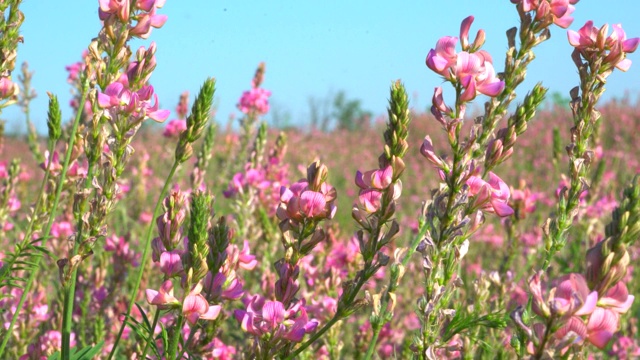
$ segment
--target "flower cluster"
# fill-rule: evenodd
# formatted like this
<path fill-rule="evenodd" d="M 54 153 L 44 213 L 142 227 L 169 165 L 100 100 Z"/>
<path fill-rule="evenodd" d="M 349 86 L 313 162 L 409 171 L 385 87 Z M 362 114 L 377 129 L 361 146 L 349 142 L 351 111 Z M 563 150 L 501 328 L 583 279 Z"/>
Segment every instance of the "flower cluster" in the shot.
<path fill-rule="evenodd" d="M 479 49 L 484 43 L 484 32 L 480 30 L 474 42 L 469 45 L 468 33 L 474 17 L 470 16 L 462 22 L 460 36 L 463 52 L 456 53 L 455 49 L 458 37 L 445 36 L 438 41 L 435 49 L 430 50 L 426 59 L 427 66 L 432 70 L 454 84 L 460 84 L 464 89 L 459 101 L 466 102 L 473 100 L 479 93 L 490 96 L 496 96 L 504 89 L 505 83 L 496 77 L 491 57 L 488 52 Z"/>
<path fill-rule="evenodd" d="M 602 59 L 603 63 L 608 65 L 606 69 L 617 68 L 623 71 L 627 71 L 631 65 L 631 60 L 627 59 L 626 54 L 635 52 L 640 42 L 640 38 L 633 38 L 627 39 L 626 34 L 619 23 L 612 25 L 613 32 L 607 36 L 609 25 L 605 24 L 600 28 L 595 27 L 592 21 L 587 21 L 584 26 L 577 31 L 569 30 L 567 33 L 570 44 L 575 47 L 575 51 L 588 61 L 594 61 L 597 59 Z"/>
<path fill-rule="evenodd" d="M 152 28 L 161 28 L 167 20 L 167 16 L 156 14 L 157 9 L 162 8 L 166 0 L 99 0 L 99 14 L 100 20 L 107 21 L 113 21 L 113 17 L 117 17 L 121 22 L 128 22 L 132 17 L 137 20 L 136 25 L 129 28 L 129 32 L 131 35 L 145 39 L 150 36 Z M 131 1 L 135 1 L 135 6 L 131 6 Z"/>
<path fill-rule="evenodd" d="M 266 300 L 259 295 L 254 295 L 247 305 L 246 311 L 242 310 L 235 310 L 234 314 L 236 319 L 241 325 L 244 331 L 259 338 L 264 338 L 274 342 L 280 339 L 284 339 L 294 342 L 300 342 L 305 335 L 314 331 L 318 324 L 318 321 L 314 319 L 309 319 L 303 304 L 299 302 L 287 309 L 281 302 Z"/>
<path fill-rule="evenodd" d="M 573 21 L 573 17 L 569 16 L 575 11 L 575 4 L 580 0 L 511 0 L 512 4 L 516 4 L 525 12 L 535 11 L 535 19 L 545 25 L 553 23 L 562 28 L 567 28 Z"/>

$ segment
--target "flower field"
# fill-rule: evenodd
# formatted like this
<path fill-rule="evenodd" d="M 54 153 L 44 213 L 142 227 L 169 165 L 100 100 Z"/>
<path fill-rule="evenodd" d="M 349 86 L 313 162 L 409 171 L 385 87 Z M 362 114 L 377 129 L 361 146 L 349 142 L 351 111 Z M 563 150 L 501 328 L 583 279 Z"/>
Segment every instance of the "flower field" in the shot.
<path fill-rule="evenodd" d="M 266 124 L 271 92 L 264 86 L 269 64 L 259 63 L 236 105 L 242 116 L 226 124 L 214 114 L 215 78 L 207 78 L 197 92 L 186 91 L 177 99 L 162 99 L 163 106 L 175 101 L 175 118 L 162 106 L 152 85 L 157 46 L 152 37 L 168 20 L 161 0 L 98 0 L 100 32 L 90 35 L 81 59 L 67 67 L 74 118 L 63 122 L 58 97 L 49 93 L 46 136 L 38 135 L 28 116 L 34 95 L 28 65 L 15 66 L 23 15 L 18 0 L 0 3 L 0 108 L 22 107 L 27 124 L 28 135 L 2 135 L 0 153 L 0 359 L 627 359 L 640 358 L 638 283 L 640 252 L 640 105 L 631 98 L 601 101 L 610 73 L 628 71 L 640 38 L 627 37 L 621 25 L 573 24 L 571 14 L 581 8 L 577 0 L 513 0 L 506 2 L 521 19 L 507 34 L 506 63 L 498 64 L 482 47 L 487 39 L 484 30 L 474 28 L 472 16 L 462 19 L 459 34 L 445 34 L 425 52 L 425 69 L 441 76 L 443 82 L 424 86 L 433 93 L 430 107 L 424 111 L 411 106 L 402 81 L 390 79 L 388 113 L 371 121 L 359 119 L 355 129 L 271 128 Z M 566 101 L 552 104 L 543 83 L 528 89 L 521 86 L 536 50 L 552 33 L 567 37 L 577 72 Z M 131 48 L 132 38 L 147 41 L 140 49 Z"/>

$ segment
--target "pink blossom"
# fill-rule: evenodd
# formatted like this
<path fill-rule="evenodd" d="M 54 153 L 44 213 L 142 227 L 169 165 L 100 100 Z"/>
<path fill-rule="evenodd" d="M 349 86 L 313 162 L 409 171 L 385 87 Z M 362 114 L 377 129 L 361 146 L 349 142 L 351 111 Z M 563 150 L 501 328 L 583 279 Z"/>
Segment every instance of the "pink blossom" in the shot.
<path fill-rule="evenodd" d="M 130 12 L 130 0 L 99 0 L 99 14 L 100 20 L 106 20 L 110 14 L 116 14 L 121 21 L 126 22 L 129 20 Z"/>
<path fill-rule="evenodd" d="M 513 214 L 513 210 L 508 204 L 510 193 L 509 187 L 498 176 L 491 172 L 489 172 L 489 181 L 487 182 L 477 176 L 470 176 L 466 183 L 469 187 L 469 195 L 475 197 L 475 201 L 474 206 L 487 212 L 496 214 L 501 217 L 509 216 Z"/>
<path fill-rule="evenodd" d="M 0 77 L 0 99 L 6 99 L 18 94 L 19 93 L 19 89 L 18 84 L 17 84 L 13 82 L 7 77 Z"/>
<path fill-rule="evenodd" d="M 202 287 L 199 283 L 183 301 L 182 313 L 192 327 L 199 319 L 210 320 L 215 320 L 218 316 L 221 310 L 221 305 L 210 305 L 204 297 L 200 293 Z"/>
<path fill-rule="evenodd" d="M 300 342 L 304 335 L 314 331 L 318 324 L 317 320 L 309 320 L 305 308 L 299 303 L 286 310 L 281 302 L 277 301 L 267 301 L 259 295 L 255 295 L 248 304 L 246 311 L 242 310 L 235 310 L 234 314 L 236 319 L 241 325 L 242 329 L 247 332 L 258 337 L 269 334 L 273 337 L 270 339 L 284 339 L 295 342 Z"/>
<path fill-rule="evenodd" d="M 180 275 L 184 271 L 181 258 L 182 252 L 179 250 L 174 250 L 168 252 L 166 251 L 161 254 L 159 259 L 161 271 L 169 278 Z"/>
<path fill-rule="evenodd" d="M 158 291 L 147 288 L 146 293 L 147 302 L 152 305 L 157 305 L 161 309 L 166 309 L 179 305 L 180 302 L 173 296 L 173 284 L 171 280 L 165 280 Z"/>
<path fill-rule="evenodd" d="M 237 105 L 238 109 L 243 113 L 248 114 L 254 112 L 259 115 L 265 115 L 269 110 L 269 104 L 268 99 L 272 92 L 261 88 L 255 88 L 255 87 L 250 90 L 243 93 Z"/>
<path fill-rule="evenodd" d="M 163 136 L 170 138 L 178 137 L 182 132 L 186 130 L 187 126 L 186 125 L 186 120 L 180 119 L 175 119 L 168 122 L 163 133 Z"/>
<path fill-rule="evenodd" d="M 549 296 L 546 300 L 543 296 L 541 284 L 541 274 L 537 272 L 529 281 L 529 288 L 533 299 L 532 308 L 535 313 L 543 317 L 548 317 L 552 314 L 556 314 L 567 318 L 573 316 L 578 316 L 591 314 L 596 307 L 598 296 L 597 292 L 589 290 L 585 278 L 580 274 L 573 273 L 563 276 L 559 281 L 557 286 L 549 291 Z"/>
<path fill-rule="evenodd" d="M 170 110 L 158 110 L 158 99 L 154 91 L 152 86 L 148 85 L 135 92 L 130 91 L 123 83 L 116 81 L 106 87 L 105 92 L 98 92 L 98 103 L 101 108 L 109 110 L 104 114 L 111 118 L 123 114 L 131 116 L 134 123 L 140 122 L 147 117 L 157 122 L 164 122 L 170 114 Z M 150 102 L 153 97 L 153 106 Z"/>
<path fill-rule="evenodd" d="M 613 310 L 597 307 L 590 316 L 587 325 L 588 339 L 592 344 L 601 349 L 603 349 L 609 342 L 618 328 L 619 322 L 619 314 Z"/>
<path fill-rule="evenodd" d="M 635 38 L 627 39 L 625 33 L 620 24 L 616 24 L 612 25 L 613 31 L 607 38 L 604 38 L 608 32 L 608 24 L 603 25 L 602 29 L 594 26 L 592 21 L 587 21 L 583 27 L 576 32 L 571 30 L 567 33 L 569 42 L 587 60 L 592 60 L 598 57 L 604 58 L 604 62 L 623 71 L 627 71 L 631 65 L 631 60 L 626 59 L 626 54 L 634 52 L 637 48 L 640 42 L 640 38 Z"/>
<path fill-rule="evenodd" d="M 606 308 L 619 314 L 626 313 L 631 307 L 635 297 L 629 294 L 627 287 L 621 280 L 618 283 L 609 289 L 607 291 L 604 295 L 599 298 L 598 303 L 598 307 Z"/>
<path fill-rule="evenodd" d="M 334 203 L 337 195 L 335 189 L 330 185 L 323 183 L 319 192 L 310 190 L 307 180 L 303 179 L 293 184 L 290 188 L 282 187 L 280 196 L 281 202 L 276 214 L 281 221 L 287 219 L 298 222 L 306 218 L 319 220 L 327 218 L 331 219 L 335 213 L 336 207 Z"/>
<path fill-rule="evenodd" d="M 161 28 L 166 22 L 168 18 L 167 15 L 156 15 L 156 9 L 155 7 L 148 13 L 144 13 L 138 16 L 138 21 L 136 25 L 129 30 L 129 33 L 134 36 L 144 39 L 147 39 L 150 35 L 153 28 Z"/>

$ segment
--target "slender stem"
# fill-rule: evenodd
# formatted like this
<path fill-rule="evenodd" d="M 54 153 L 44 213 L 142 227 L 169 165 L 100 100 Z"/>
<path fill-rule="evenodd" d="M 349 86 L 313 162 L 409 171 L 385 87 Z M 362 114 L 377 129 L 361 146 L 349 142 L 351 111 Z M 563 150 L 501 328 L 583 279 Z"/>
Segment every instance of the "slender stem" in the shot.
<path fill-rule="evenodd" d="M 177 359 L 176 356 L 177 349 L 180 337 L 182 336 L 182 328 L 184 320 L 184 316 L 180 315 L 175 325 L 174 326 L 174 330 L 170 340 L 167 352 L 165 354 L 168 360 L 173 360 Z"/>
<path fill-rule="evenodd" d="M 340 320 L 339 313 L 335 313 L 337 314 L 330 320 L 318 331 L 308 340 L 294 351 L 290 355 L 285 358 L 285 360 L 291 360 L 298 355 L 327 332 L 336 322 Z"/>
<path fill-rule="evenodd" d="M 142 359 L 146 359 L 146 355 L 150 344 L 151 342 L 152 341 L 155 341 L 154 336 L 156 326 L 158 322 L 160 313 L 160 309 L 156 309 L 153 322 L 150 330 L 151 341 L 149 341 L 147 341 L 142 354 L 140 358 Z"/>
<path fill-rule="evenodd" d="M 148 228 L 143 249 L 142 257 L 140 263 L 140 268 L 137 275 L 134 287 L 130 293 L 130 299 L 127 311 L 120 329 L 108 358 L 109 360 L 112 359 L 116 351 L 126 325 L 126 320 L 129 316 L 132 310 L 142 279 L 149 253 L 151 239 L 155 223 L 151 222 Z M 154 214 L 153 218 L 159 217 L 159 213 L 163 200 L 167 193 L 171 184 L 173 177 L 179 165 L 179 161 L 175 160 L 171 168 L 170 172 L 165 181 L 165 183 L 155 206 L 153 214 Z"/>
<path fill-rule="evenodd" d="M 419 228 L 419 232 L 412 241 L 405 257 L 401 261 L 402 266 L 406 267 L 412 256 L 416 251 L 416 249 L 420 242 L 424 237 L 429 227 L 427 221 L 422 220 Z M 382 297 L 380 309 L 379 319 L 386 319 L 388 312 L 389 293 L 397 287 L 397 282 L 400 279 L 391 279 L 389 284 Z M 373 337 L 369 345 L 365 356 L 365 360 L 370 359 L 376 347 L 379 334 L 385 323 L 384 321 L 380 321 L 372 324 L 373 332 Z"/>
<path fill-rule="evenodd" d="M 0 359 L 7 344 L 20 312 L 29 293 L 39 265 L 41 257 L 39 255 L 36 259 L 36 267 L 30 276 L 19 301 L 18 306 L 12 317 L 9 327 L 3 336 L 2 342 L 0 346 Z M 50 173 L 50 169 L 52 161 L 48 161 L 47 166 L 33 213 L 32 217 L 27 230 L 25 234 L 24 241 L 30 241 L 32 234 L 35 219 L 39 216 L 40 208 L 42 204 L 42 200 L 45 187 L 48 182 Z M 55 147 L 55 143 L 52 142 L 49 148 L 49 154 L 53 154 Z M 43 238 L 42 246 L 46 245 L 47 237 Z"/>
<path fill-rule="evenodd" d="M 71 328 L 73 305 L 73 301 L 75 293 L 75 287 L 77 268 L 72 273 L 69 286 L 65 295 L 64 311 L 63 315 L 62 334 L 62 345 L 61 358 L 64 360 L 70 360 L 70 340 Z M 62 180 L 66 177 L 66 173 L 72 153 L 78 127 L 82 117 L 83 107 L 80 107 L 76 115 L 69 138 L 67 151 L 65 155 L 64 165 L 61 174 L 61 180 L 58 186 L 54 204 L 47 228 L 46 235 L 48 236 L 53 223 L 55 212 L 57 209 L 57 204 L 62 188 Z M 88 75 L 84 80 L 81 98 L 79 104 L 84 104 L 88 93 L 89 85 L 90 84 Z M 77 254 L 78 242 L 76 238 L 74 245 L 73 255 Z"/>

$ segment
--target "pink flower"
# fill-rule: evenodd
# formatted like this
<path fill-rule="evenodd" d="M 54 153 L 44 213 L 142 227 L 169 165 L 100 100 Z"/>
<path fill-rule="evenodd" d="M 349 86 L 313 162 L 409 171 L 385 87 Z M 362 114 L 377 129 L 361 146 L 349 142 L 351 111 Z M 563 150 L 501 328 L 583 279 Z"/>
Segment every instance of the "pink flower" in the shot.
<path fill-rule="evenodd" d="M 167 15 L 156 15 L 156 9 L 155 7 L 148 13 L 144 13 L 138 16 L 138 22 L 134 27 L 129 30 L 129 34 L 143 39 L 147 39 L 150 35 L 153 28 L 161 28 L 166 22 L 168 18 Z"/>
<path fill-rule="evenodd" d="M 591 314 L 596 307 L 598 299 L 598 294 L 594 291 L 590 292 L 585 279 L 581 274 L 572 273 L 561 278 L 557 286 L 549 291 L 549 297 L 544 299 L 541 286 L 541 274 L 537 272 L 529 281 L 529 287 L 533 299 L 532 306 L 533 311 L 540 316 L 547 318 L 552 314 L 556 314 L 567 318 L 573 316 L 578 316 Z"/>
<path fill-rule="evenodd" d="M 626 313 L 631 307 L 635 297 L 633 295 L 629 295 L 628 290 L 625 284 L 621 280 L 618 283 L 609 289 L 607 291 L 598 301 L 598 306 L 600 307 L 609 309 L 619 314 Z"/>
<path fill-rule="evenodd" d="M 121 21 L 126 22 L 129 20 L 130 12 L 130 0 L 99 0 L 99 16 L 100 20 L 105 20 L 112 14 L 116 14 Z"/>
<path fill-rule="evenodd" d="M 242 310 L 234 310 L 235 317 L 244 331 L 258 337 L 268 334 L 273 335 L 272 340 L 280 338 L 295 342 L 300 342 L 305 334 L 314 331 L 318 324 L 317 320 L 309 320 L 306 311 L 300 302 L 286 310 L 281 302 L 277 301 L 267 301 L 259 295 L 255 295 L 248 304 L 246 311 Z"/>
<path fill-rule="evenodd" d="M 489 172 L 489 180 L 487 183 L 481 178 L 477 176 L 470 176 L 466 183 L 469 187 L 469 195 L 475 197 L 474 207 L 490 213 L 495 213 L 502 218 L 513 214 L 513 210 L 508 204 L 510 193 L 509 187 L 498 176 L 491 172 Z"/>
<path fill-rule="evenodd" d="M 14 83 L 7 77 L 0 77 L 0 99 L 6 99 L 18 94 L 19 93 L 19 89 L 18 84 Z"/>
<path fill-rule="evenodd" d="M 623 71 L 627 71 L 631 65 L 631 60 L 626 59 L 626 54 L 634 52 L 637 48 L 640 42 L 640 38 L 635 38 L 627 39 L 625 33 L 620 24 L 616 24 L 612 25 L 613 33 L 606 38 L 604 38 L 608 32 L 608 24 L 603 25 L 600 29 L 594 26 L 592 21 L 587 21 L 583 27 L 577 32 L 570 30 L 567 32 L 569 42 L 587 60 L 595 60 L 595 58 L 603 58 L 604 62 Z"/>
<path fill-rule="evenodd" d="M 221 305 L 210 305 L 204 297 L 199 293 L 202 289 L 202 285 L 198 284 L 183 301 L 182 313 L 192 327 L 199 319 L 210 320 L 215 320 L 218 316 L 221 310 Z"/>
<path fill-rule="evenodd" d="M 364 173 L 357 171 L 355 181 L 356 185 L 362 189 L 374 189 L 381 190 L 385 189 L 392 183 L 393 177 L 393 168 L 389 165 L 383 169 L 371 170 Z"/>
<path fill-rule="evenodd" d="M 123 114 L 131 116 L 134 123 L 142 121 L 147 117 L 157 122 L 162 122 L 166 120 L 170 114 L 170 110 L 158 110 L 158 99 L 151 85 L 144 86 L 136 92 L 130 91 L 123 83 L 116 81 L 106 87 L 104 93 L 98 92 L 98 103 L 101 108 L 110 110 L 104 113 L 110 118 Z M 153 106 L 150 101 L 153 97 L 154 103 Z"/>
<path fill-rule="evenodd" d="M 168 122 L 163 133 L 163 136 L 170 138 L 177 137 L 184 131 L 185 131 L 187 127 L 186 124 L 186 120 L 180 119 L 175 119 Z"/>
<path fill-rule="evenodd" d="M 148 289 L 146 291 L 146 297 L 149 304 L 158 306 L 158 308 L 163 309 L 167 309 L 180 304 L 180 303 L 173 295 L 173 284 L 171 280 L 166 280 L 160 287 L 159 291 Z"/>
<path fill-rule="evenodd" d="M 485 51 L 481 50 L 477 51 L 484 41 L 484 31 L 480 30 L 473 45 L 469 46 L 468 33 L 474 17 L 469 17 L 462 21 L 461 29 L 462 47 L 464 51 L 456 54 L 455 46 L 458 39 L 455 37 L 445 36 L 438 41 L 435 49 L 431 49 L 426 58 L 426 65 L 432 70 L 454 84 L 460 84 L 464 89 L 460 99 L 463 103 L 473 100 L 479 93 L 490 96 L 495 96 L 503 91 L 505 83 L 497 78 L 492 62 L 491 56 Z M 434 106 L 442 112 L 447 109 L 443 102 L 434 102 Z"/>
<path fill-rule="evenodd" d="M 611 339 L 618 328 L 619 322 L 619 314 L 613 310 L 597 307 L 590 316 L 587 325 L 588 339 L 592 344 L 601 349 L 605 347 Z"/>
<path fill-rule="evenodd" d="M 272 92 L 261 88 L 255 88 L 255 87 L 250 90 L 243 93 L 237 105 L 238 109 L 243 113 L 248 114 L 254 112 L 259 115 L 265 115 L 269 110 L 269 106 L 268 99 Z"/>
<path fill-rule="evenodd" d="M 161 271 L 169 278 L 176 276 L 178 276 L 184 272 L 183 268 L 182 261 L 181 257 L 182 253 L 180 250 L 175 250 L 168 252 L 166 251 L 161 254 L 159 259 Z"/>
<path fill-rule="evenodd" d="M 277 211 L 277 215 L 280 220 L 291 220 L 298 222 L 306 218 L 318 220 L 327 218 L 330 219 L 334 216 L 336 208 L 334 202 L 337 196 L 334 188 L 330 185 L 323 183 L 319 192 L 310 190 L 308 184 L 307 180 L 303 179 L 294 184 L 289 188 L 281 187 L 280 205 Z"/>

